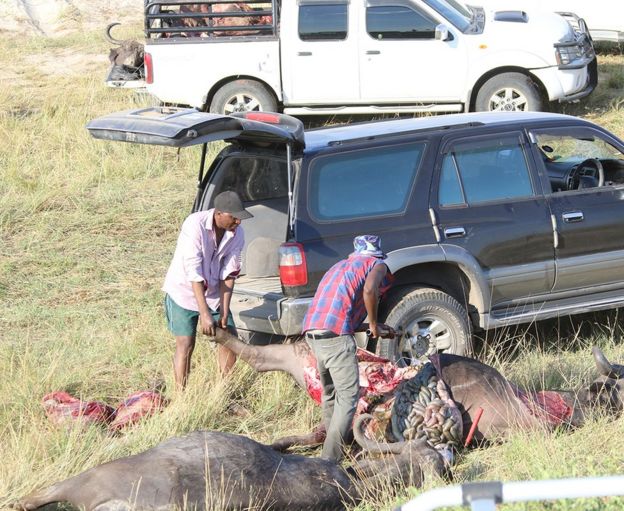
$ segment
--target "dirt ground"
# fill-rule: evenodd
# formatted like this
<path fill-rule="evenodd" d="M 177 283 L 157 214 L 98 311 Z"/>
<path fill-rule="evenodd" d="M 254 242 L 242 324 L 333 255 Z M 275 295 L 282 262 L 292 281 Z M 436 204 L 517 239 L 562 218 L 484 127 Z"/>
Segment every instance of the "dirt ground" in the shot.
<path fill-rule="evenodd" d="M 32 41 L 39 38 L 53 42 L 54 39 L 66 37 L 80 37 L 81 33 L 101 33 L 103 42 L 105 27 L 110 23 L 118 21 L 122 25 L 111 30 L 113 37 L 121 39 L 130 38 L 141 38 L 141 24 L 143 17 L 143 0 L 0 0 L 0 37 L 9 38 L 14 41 L 27 40 L 31 42 L 29 49 L 22 52 L 19 60 L 12 65 L 0 67 L 0 84 L 9 83 L 13 86 L 34 86 L 41 75 L 52 77 L 73 76 L 92 72 L 101 74 L 108 66 L 108 54 L 96 45 L 77 45 L 73 48 L 69 48 L 65 45 L 43 44 L 44 50 L 32 51 Z"/>
<path fill-rule="evenodd" d="M 143 7 L 143 0 L 0 0 L 0 35 L 15 34 L 38 34 L 51 37 L 63 35 L 79 30 L 85 30 L 96 29 L 102 25 L 102 19 L 108 22 L 117 21 L 140 20 Z"/>

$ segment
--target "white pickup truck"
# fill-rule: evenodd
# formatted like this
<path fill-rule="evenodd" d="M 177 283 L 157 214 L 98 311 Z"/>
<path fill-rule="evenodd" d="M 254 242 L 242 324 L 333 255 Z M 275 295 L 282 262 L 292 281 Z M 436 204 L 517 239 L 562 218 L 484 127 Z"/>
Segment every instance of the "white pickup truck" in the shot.
<path fill-rule="evenodd" d="M 456 0 L 284 0 L 280 1 L 252 0 L 245 2 L 198 0 L 192 2 L 146 1 L 145 79 L 147 91 L 164 103 L 187 105 L 217 113 L 257 110 L 280 111 L 293 115 L 484 111 L 547 110 L 550 102 L 573 102 L 591 93 L 597 81 L 596 57 L 587 32 L 576 29 L 562 17 L 552 12 L 506 11 L 469 7 Z"/>

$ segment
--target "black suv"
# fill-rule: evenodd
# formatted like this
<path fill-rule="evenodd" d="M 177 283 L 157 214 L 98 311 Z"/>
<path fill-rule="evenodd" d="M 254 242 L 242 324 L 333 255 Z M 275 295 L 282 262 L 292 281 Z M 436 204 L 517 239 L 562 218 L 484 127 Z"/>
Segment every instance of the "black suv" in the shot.
<path fill-rule="evenodd" d="M 321 276 L 333 263 L 351 253 L 353 236 L 364 233 L 379 234 L 397 282 L 382 303 L 383 321 L 404 331 L 399 343 L 380 345 L 382 355 L 420 357 L 438 350 L 461 354 L 470 350 L 472 331 L 624 305 L 624 143 L 602 127 L 571 116 L 542 113 L 500 113 L 462 114 L 364 123 L 305 131 L 297 118 L 257 111 L 223 116 L 188 109 L 150 108 L 109 115 L 90 122 L 87 129 L 97 138 L 182 147 L 204 143 L 194 210 L 210 209 L 214 196 L 224 190 L 236 190 L 255 217 L 244 222 L 246 245 L 243 256 L 244 274 L 237 282 L 232 308 L 240 333 L 291 337 L 300 333 L 303 318 Z M 207 142 L 223 139 L 228 143 L 204 172 Z"/>

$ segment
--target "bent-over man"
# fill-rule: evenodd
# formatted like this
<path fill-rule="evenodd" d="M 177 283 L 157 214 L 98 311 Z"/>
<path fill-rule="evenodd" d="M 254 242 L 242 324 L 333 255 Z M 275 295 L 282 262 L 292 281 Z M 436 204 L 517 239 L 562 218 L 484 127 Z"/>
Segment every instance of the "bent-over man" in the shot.
<path fill-rule="evenodd" d="M 382 331 L 384 336 L 394 336 L 394 329 L 377 322 L 378 299 L 390 286 L 391 275 L 387 266 L 383 262 L 386 256 L 381 250 L 379 237 L 372 235 L 362 235 L 354 238 L 354 252 L 330 268 L 321 280 L 304 321 L 303 329 L 308 343 L 316 356 L 323 393 L 322 398 L 323 418 L 327 433 L 321 456 L 327 459 L 338 461 L 342 458 L 344 441 L 351 428 L 359 396 L 359 375 L 354 334 L 368 314 L 369 328 L 373 337 L 378 337 Z"/>
<path fill-rule="evenodd" d="M 165 293 L 165 312 L 169 330 L 175 337 L 174 373 L 176 388 L 183 389 L 186 385 L 190 370 L 190 363 L 195 344 L 197 327 L 203 335 L 215 336 L 215 324 L 236 334 L 230 310 L 230 305 L 235 279 L 240 272 L 241 254 L 244 243 L 244 235 L 240 224 L 242 220 L 253 216 L 245 209 L 239 196 L 234 191 L 225 191 L 216 196 L 213 209 L 192 213 L 183 223 L 173 258 L 165 278 L 163 289 Z M 235 362 L 235 354 L 220 344 L 217 348 L 217 360 L 222 375 L 227 374 Z"/>

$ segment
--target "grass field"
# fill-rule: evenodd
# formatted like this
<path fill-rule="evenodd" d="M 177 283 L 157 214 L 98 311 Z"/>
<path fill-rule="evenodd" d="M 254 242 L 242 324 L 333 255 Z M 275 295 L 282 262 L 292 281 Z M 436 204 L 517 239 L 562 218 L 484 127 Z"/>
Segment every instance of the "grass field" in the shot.
<path fill-rule="evenodd" d="M 84 128 L 88 120 L 101 114 L 145 104 L 151 100 L 104 87 L 107 46 L 98 34 L 85 33 L 53 39 L 0 40 L 0 130 L 3 142 L 0 148 L 0 472 L 0 509 L 28 492 L 108 460 L 141 451 L 169 437 L 198 429 L 214 429 L 243 434 L 265 443 L 292 432 L 306 432 L 319 421 L 320 413 L 284 374 L 257 375 L 240 363 L 226 385 L 218 378 L 211 344 L 200 339 L 194 358 L 194 370 L 185 395 L 167 394 L 173 399 L 163 413 L 113 438 L 96 427 L 68 431 L 55 429 L 46 419 L 40 402 L 44 393 L 64 389 L 82 398 L 102 400 L 114 405 L 133 391 L 144 389 L 154 377 L 163 376 L 171 390 L 173 344 L 164 324 L 160 286 L 174 248 L 179 226 L 192 207 L 198 153 L 94 141 Z M 612 360 L 623 362 L 622 322 L 617 312 L 612 312 L 491 334 L 478 355 L 516 382 L 532 388 L 577 387 L 587 382 L 593 373 L 589 347 L 598 343 Z M 622 473 L 624 461 L 624 421 L 597 416 L 586 426 L 574 432 L 518 434 L 501 445 L 460 455 L 454 482 L 497 479 L 513 480 Z M 586 103 L 561 107 L 562 111 L 594 120 L 624 137 L 624 57 L 617 50 L 600 54 L 600 86 Z M 406 489 L 396 496 L 381 490 L 362 509 L 389 508 L 420 490 Z M 549 504 L 549 509 L 621 509 L 623 501 L 594 500 L 586 502 Z M 253 412 L 244 420 L 227 412 L 235 400 Z M 64 68 L 68 62 L 83 65 L 83 74 Z"/>

